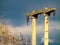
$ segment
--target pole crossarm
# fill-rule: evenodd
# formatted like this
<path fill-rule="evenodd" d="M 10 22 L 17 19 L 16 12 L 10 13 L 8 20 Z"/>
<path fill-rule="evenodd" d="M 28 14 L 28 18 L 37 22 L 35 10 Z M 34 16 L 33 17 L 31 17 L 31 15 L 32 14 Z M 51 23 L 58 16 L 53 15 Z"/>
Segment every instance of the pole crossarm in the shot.
<path fill-rule="evenodd" d="M 27 16 L 37 16 L 39 14 L 49 14 L 55 11 L 57 9 L 55 8 L 51 8 L 45 7 L 44 9 L 35 11 L 34 9 L 31 13 L 27 13 Z"/>

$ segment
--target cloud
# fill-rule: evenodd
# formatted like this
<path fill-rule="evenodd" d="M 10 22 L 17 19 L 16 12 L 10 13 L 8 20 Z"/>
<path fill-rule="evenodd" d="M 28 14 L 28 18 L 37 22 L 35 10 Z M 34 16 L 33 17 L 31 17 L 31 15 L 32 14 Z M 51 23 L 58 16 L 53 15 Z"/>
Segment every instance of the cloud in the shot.
<path fill-rule="evenodd" d="M 28 35 L 26 34 L 31 35 L 32 28 L 31 25 L 27 26 L 26 25 L 14 27 L 14 26 L 9 25 L 8 28 L 8 30 L 14 34 L 16 34 L 17 32 L 17 34 L 21 33 L 26 35 Z M 43 25 L 39 25 L 38 24 L 37 29 L 36 31 L 39 32 L 37 33 L 42 32 L 42 26 Z M 41 31 L 39 31 L 40 29 Z"/>
<path fill-rule="evenodd" d="M 18 26 L 8 25 L 8 29 L 11 33 L 16 34 L 23 33 L 21 34 L 27 35 L 31 35 L 32 29 L 31 24 L 28 26 L 26 26 L 25 24 L 21 26 Z M 56 30 L 60 30 L 60 26 L 59 28 L 60 24 L 59 22 L 51 22 L 53 21 L 49 22 L 49 31 L 54 31 L 54 28 Z M 37 34 L 42 34 L 44 30 L 44 25 L 42 24 L 37 24 L 37 25 L 36 28 L 37 26 L 36 32 L 37 30 Z"/>
<path fill-rule="evenodd" d="M 55 40 L 51 39 L 48 39 L 48 42 L 51 43 L 55 43 Z M 44 41 L 44 38 L 41 38 L 40 44 L 41 43 L 45 42 Z"/>
<path fill-rule="evenodd" d="M 8 27 L 8 31 L 11 32 L 9 33 L 14 35 L 16 34 L 20 35 L 18 34 L 21 33 L 24 35 L 31 35 L 32 31 L 32 27 L 30 23 L 28 26 L 25 24 L 24 24 L 21 26 L 13 26 L 10 22 L 10 21 L 9 19 L 7 23 L 6 23 Z M 49 31 L 60 30 L 60 22 L 58 22 L 50 21 L 49 24 Z M 44 24 L 37 24 L 36 27 L 37 27 L 36 30 L 37 34 L 40 34 L 40 36 L 42 36 L 41 33 L 42 35 L 44 31 Z"/>
<path fill-rule="evenodd" d="M 60 22 L 51 21 L 50 23 L 49 21 L 49 30 L 60 30 Z"/>

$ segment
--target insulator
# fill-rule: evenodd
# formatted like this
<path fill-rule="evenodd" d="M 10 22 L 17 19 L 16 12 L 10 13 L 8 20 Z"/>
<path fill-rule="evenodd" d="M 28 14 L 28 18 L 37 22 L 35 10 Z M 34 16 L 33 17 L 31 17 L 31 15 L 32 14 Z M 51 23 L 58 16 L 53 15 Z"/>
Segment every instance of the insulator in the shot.
<path fill-rule="evenodd" d="M 54 17 L 56 12 L 56 11 L 54 11 L 53 14 Z"/>
<path fill-rule="evenodd" d="M 26 19 L 26 20 L 28 26 L 29 21 L 29 17 L 28 15 Z"/>
<path fill-rule="evenodd" d="M 55 16 L 56 12 L 55 10 L 53 13 L 54 18 L 53 16 L 53 20 L 55 20 Z"/>

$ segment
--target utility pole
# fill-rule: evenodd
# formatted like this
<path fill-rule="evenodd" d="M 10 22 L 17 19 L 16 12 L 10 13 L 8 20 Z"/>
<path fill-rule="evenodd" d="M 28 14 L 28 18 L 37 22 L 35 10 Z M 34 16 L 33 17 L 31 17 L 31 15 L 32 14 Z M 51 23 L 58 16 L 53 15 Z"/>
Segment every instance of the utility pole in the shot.
<path fill-rule="evenodd" d="M 48 34 L 48 28 L 49 22 L 48 24 L 49 20 L 48 19 L 50 15 L 50 13 L 53 13 L 55 16 L 55 12 L 56 8 L 51 8 L 45 7 L 45 9 L 42 14 L 43 14 L 44 18 L 45 16 L 45 21 L 44 32 L 44 45 L 49 45 L 48 42 L 49 41 L 48 38 L 49 37 Z"/>
<path fill-rule="evenodd" d="M 48 45 L 48 16 L 49 15 L 43 14 L 47 16 L 45 16 L 45 21 L 44 32 L 44 45 Z"/>
<path fill-rule="evenodd" d="M 29 16 L 32 20 L 32 45 L 36 45 L 36 19 L 37 17 L 33 14 L 34 15 L 30 14 L 32 15 L 27 14 L 27 16 Z M 32 13 L 35 13 L 35 10 L 33 10 Z"/>
<path fill-rule="evenodd" d="M 57 8 L 50 8 L 46 7 L 42 10 L 36 10 L 38 11 L 33 10 L 32 12 L 27 14 L 27 21 L 28 23 L 30 17 L 32 20 L 32 45 L 36 45 L 36 20 L 39 14 L 43 14 L 44 18 L 45 16 L 45 20 L 44 33 L 44 45 L 48 45 L 48 16 L 50 16 L 50 13 L 54 13 L 56 9 Z"/>
<path fill-rule="evenodd" d="M 32 45 L 36 45 L 36 18 L 34 16 L 32 19 Z M 34 43 L 33 44 L 33 42 L 34 42 Z"/>

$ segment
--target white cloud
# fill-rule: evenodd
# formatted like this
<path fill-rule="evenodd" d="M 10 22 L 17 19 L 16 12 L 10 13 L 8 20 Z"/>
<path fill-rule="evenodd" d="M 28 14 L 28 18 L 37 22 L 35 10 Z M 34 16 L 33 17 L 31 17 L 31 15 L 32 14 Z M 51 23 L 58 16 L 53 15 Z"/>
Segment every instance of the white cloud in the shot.
<path fill-rule="evenodd" d="M 54 43 L 55 41 L 53 39 L 49 39 L 49 43 Z"/>
<path fill-rule="evenodd" d="M 24 25 L 20 26 L 15 26 L 17 27 L 10 25 L 8 25 L 8 30 L 13 34 L 17 34 L 21 33 L 25 35 L 31 35 L 32 28 L 30 23 L 30 25 L 28 26 Z M 49 31 L 53 31 L 55 29 L 60 30 L 60 26 L 59 28 L 60 24 L 59 22 L 54 22 L 50 21 L 49 24 Z M 38 34 L 42 34 L 44 30 L 44 25 L 42 24 L 37 24 L 36 28 L 37 26 L 37 31 L 36 29 L 37 33 Z"/>
<path fill-rule="evenodd" d="M 55 43 L 55 40 L 51 39 L 48 39 L 48 42 L 51 43 Z M 44 38 L 41 38 L 41 41 L 39 42 L 43 43 L 44 42 Z"/>
<path fill-rule="evenodd" d="M 60 30 L 60 22 L 56 22 L 52 21 L 50 22 L 49 23 L 49 31 L 51 31 L 58 30 L 56 31 Z"/>
<path fill-rule="evenodd" d="M 15 26 L 10 26 L 9 24 L 8 28 L 9 26 L 8 30 L 14 34 L 18 33 L 16 34 L 20 33 L 25 34 L 29 34 L 27 35 L 31 34 L 32 29 L 31 25 L 27 26 L 26 25 L 14 27 Z M 42 25 L 37 25 L 37 30 L 35 30 L 39 33 L 42 32 Z M 41 30 L 41 31 L 40 32 L 40 30 Z"/>

